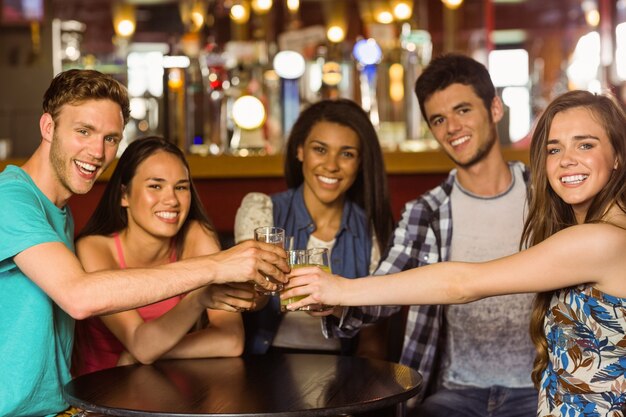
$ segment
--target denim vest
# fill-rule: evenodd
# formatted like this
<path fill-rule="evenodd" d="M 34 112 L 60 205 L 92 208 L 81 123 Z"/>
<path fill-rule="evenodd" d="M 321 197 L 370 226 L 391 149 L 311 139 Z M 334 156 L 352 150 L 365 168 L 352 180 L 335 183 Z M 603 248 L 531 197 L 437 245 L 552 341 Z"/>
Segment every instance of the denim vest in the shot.
<path fill-rule="evenodd" d="M 331 254 L 331 265 L 332 273 L 348 278 L 356 278 L 368 275 L 371 256 L 371 249 L 372 239 L 368 232 L 368 220 L 363 209 L 351 201 L 345 201 L 340 226 L 335 238 L 335 242 Z M 303 195 L 303 185 L 298 188 L 272 195 L 274 225 L 285 229 L 285 236 L 294 236 L 294 249 L 306 249 L 310 236 L 315 230 L 315 226 L 305 206 Z M 282 319 L 278 297 L 271 297 L 266 307 L 259 311 L 244 314 L 244 319 L 246 326 L 246 353 L 261 354 L 266 353 L 270 346 Z M 342 342 L 342 353 L 348 353 L 348 340 Z"/>

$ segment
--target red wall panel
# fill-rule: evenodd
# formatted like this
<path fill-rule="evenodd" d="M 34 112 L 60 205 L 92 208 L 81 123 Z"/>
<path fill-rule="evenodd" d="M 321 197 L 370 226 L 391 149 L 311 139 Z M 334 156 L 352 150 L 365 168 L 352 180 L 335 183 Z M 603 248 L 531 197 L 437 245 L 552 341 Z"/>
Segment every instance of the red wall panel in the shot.
<path fill-rule="evenodd" d="M 228 237 L 232 234 L 235 215 L 241 201 L 247 193 L 255 191 L 271 194 L 286 189 L 284 178 L 275 178 L 212 179 L 193 179 L 201 197 L 202 201 L 218 232 L 224 237 Z M 434 187 L 444 180 L 447 174 L 413 174 L 409 175 L 392 175 L 388 176 L 392 208 L 394 219 L 398 221 L 402 208 L 406 202 L 416 198 L 426 191 Z M 98 182 L 89 193 L 72 197 L 69 203 L 73 213 L 77 232 L 82 228 L 95 208 L 104 190 L 106 182 Z"/>

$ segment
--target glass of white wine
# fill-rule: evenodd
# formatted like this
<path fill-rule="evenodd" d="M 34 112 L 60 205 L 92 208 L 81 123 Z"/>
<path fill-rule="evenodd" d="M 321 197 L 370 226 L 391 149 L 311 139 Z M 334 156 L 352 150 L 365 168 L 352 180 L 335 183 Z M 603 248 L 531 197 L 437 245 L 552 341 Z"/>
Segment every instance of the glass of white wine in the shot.
<path fill-rule="evenodd" d="M 255 240 L 268 243 L 284 248 L 285 240 L 285 230 L 278 227 L 265 226 L 254 229 Z M 283 284 L 272 277 L 268 275 L 264 275 L 267 280 L 277 285 L 277 287 L 275 291 L 268 290 L 256 284 L 254 286 L 257 293 L 264 295 L 276 295 L 282 290 Z"/>

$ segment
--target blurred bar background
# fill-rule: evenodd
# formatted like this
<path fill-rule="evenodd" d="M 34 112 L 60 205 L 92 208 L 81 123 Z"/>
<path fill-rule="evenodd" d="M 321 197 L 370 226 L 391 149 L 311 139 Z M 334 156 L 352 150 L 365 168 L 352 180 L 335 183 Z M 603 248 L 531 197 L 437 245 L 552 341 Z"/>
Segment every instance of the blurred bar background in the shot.
<path fill-rule="evenodd" d="M 344 97 L 357 101 L 369 114 L 385 152 L 396 216 L 403 203 L 436 184 L 452 166 L 430 136 L 413 92 L 414 81 L 433 56 L 448 52 L 462 52 L 486 64 L 507 108 L 499 133 L 508 158 L 526 160 L 529 135 L 536 117 L 553 97 L 569 89 L 610 90 L 623 101 L 626 95 L 626 0 L 115 0 L 0 0 L 0 168 L 9 163 L 19 164 L 34 151 L 40 140 L 38 128 L 42 95 L 55 73 L 71 68 L 92 68 L 112 75 L 129 88 L 132 114 L 120 152 L 137 137 L 158 134 L 176 143 L 189 154 L 193 174 L 219 230 L 228 235 L 239 199 L 248 191 L 276 192 L 283 189 L 281 151 L 299 109 L 323 98 Z M 98 186 L 92 195 L 76 197 L 83 205 L 75 211 L 78 229 L 99 197 Z M 226 200 L 222 206 L 225 216 L 210 207 L 215 194 Z"/>

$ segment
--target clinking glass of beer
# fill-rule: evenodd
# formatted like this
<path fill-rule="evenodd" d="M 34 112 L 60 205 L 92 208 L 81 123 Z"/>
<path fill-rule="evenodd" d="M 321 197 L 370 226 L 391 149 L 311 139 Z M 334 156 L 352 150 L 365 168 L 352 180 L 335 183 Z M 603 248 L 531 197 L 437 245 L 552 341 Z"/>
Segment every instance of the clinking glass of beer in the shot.
<path fill-rule="evenodd" d="M 285 240 L 285 230 L 278 227 L 264 226 L 255 229 L 254 234 L 255 240 L 258 241 L 272 244 L 284 248 Z M 267 280 L 277 285 L 276 291 L 268 290 L 256 284 L 254 286 L 257 293 L 264 295 L 277 295 L 284 285 L 270 276 L 265 276 Z"/>
<path fill-rule="evenodd" d="M 306 250 L 288 250 L 287 252 L 289 265 L 293 269 L 307 267 L 316 266 L 328 273 L 331 273 L 329 254 L 329 250 L 326 248 L 313 248 Z M 332 309 L 334 307 L 321 304 L 310 304 L 295 310 L 299 311 L 324 312 Z M 284 312 L 291 311 L 286 308 L 287 305 L 300 300 L 306 297 L 306 295 L 301 295 L 282 300 L 281 301 L 281 311 Z"/>

